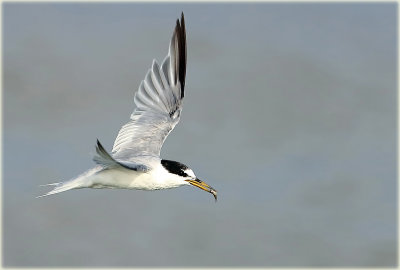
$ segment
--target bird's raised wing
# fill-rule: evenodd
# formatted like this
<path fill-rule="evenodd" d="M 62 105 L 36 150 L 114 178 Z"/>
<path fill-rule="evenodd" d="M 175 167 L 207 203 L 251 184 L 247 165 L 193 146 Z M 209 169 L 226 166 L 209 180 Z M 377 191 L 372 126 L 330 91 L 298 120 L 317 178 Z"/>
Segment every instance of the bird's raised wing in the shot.
<path fill-rule="evenodd" d="M 159 157 L 162 145 L 168 135 L 179 121 L 182 108 L 182 100 L 184 96 L 185 79 L 186 71 L 186 37 L 184 17 L 183 12 L 181 16 L 181 21 L 177 20 L 176 26 L 171 40 L 168 53 L 161 66 L 154 60 L 151 68 L 147 73 L 145 78 L 141 83 L 138 90 L 135 95 L 134 100 L 136 108 L 131 115 L 129 122 L 122 126 L 114 143 L 112 154 L 116 159 L 130 160 L 140 156 L 152 156 Z"/>

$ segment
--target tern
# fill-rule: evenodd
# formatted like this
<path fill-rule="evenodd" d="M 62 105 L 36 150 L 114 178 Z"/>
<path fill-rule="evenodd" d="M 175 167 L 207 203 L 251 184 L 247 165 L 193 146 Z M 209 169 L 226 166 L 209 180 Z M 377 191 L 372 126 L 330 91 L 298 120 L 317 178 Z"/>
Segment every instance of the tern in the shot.
<path fill-rule="evenodd" d="M 54 186 L 53 190 L 37 198 L 75 189 L 86 188 L 110 188 L 148 190 L 156 190 L 174 188 L 186 185 L 192 185 L 212 194 L 217 201 L 217 191 L 206 183 L 197 178 L 192 169 L 179 162 L 160 158 L 160 152 L 164 141 L 180 120 L 184 95 L 187 57 L 185 24 L 183 11 L 180 20 L 178 18 L 170 43 L 168 53 L 160 67 L 155 59 L 133 98 L 136 107 L 127 123 L 121 127 L 113 146 L 111 153 L 107 152 L 97 139 L 96 152 L 93 159 L 97 166 L 66 182 L 48 184 L 43 186 Z"/>

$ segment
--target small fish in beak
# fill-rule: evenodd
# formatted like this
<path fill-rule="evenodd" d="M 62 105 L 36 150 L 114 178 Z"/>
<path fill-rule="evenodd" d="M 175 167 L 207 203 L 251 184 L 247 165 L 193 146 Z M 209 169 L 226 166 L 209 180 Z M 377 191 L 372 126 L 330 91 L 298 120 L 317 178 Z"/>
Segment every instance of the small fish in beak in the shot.
<path fill-rule="evenodd" d="M 197 178 L 198 179 L 192 180 L 184 180 L 188 182 L 192 185 L 197 187 L 210 193 L 214 196 L 216 202 L 217 200 L 217 191 L 210 186 L 204 182 Z"/>

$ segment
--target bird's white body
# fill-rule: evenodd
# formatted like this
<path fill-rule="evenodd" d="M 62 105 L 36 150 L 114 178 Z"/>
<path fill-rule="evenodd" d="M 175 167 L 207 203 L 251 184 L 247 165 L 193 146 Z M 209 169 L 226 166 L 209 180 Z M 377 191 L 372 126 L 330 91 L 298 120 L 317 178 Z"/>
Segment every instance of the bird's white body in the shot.
<path fill-rule="evenodd" d="M 168 189 L 190 184 L 181 177 L 177 175 L 169 173 L 160 163 L 155 163 L 155 167 L 147 172 L 140 172 L 122 167 L 120 167 L 105 169 L 101 166 L 97 166 L 89 170 L 75 178 L 62 183 L 55 183 L 49 185 L 56 185 L 55 189 L 45 195 L 50 195 L 71 189 L 86 188 L 112 188 L 127 189 L 150 190 Z M 193 171 L 187 168 L 186 172 L 191 178 L 195 178 Z"/>
<path fill-rule="evenodd" d="M 173 188 L 189 184 L 185 181 L 181 179 L 183 178 L 169 173 L 161 165 L 157 165 L 155 168 L 148 172 L 139 172 L 124 168 L 118 168 L 106 170 L 102 170 L 85 179 L 83 182 L 87 182 L 88 186 L 86 187 L 95 188 L 121 188 L 128 189 L 149 190 L 153 190 Z"/>
<path fill-rule="evenodd" d="M 49 184 L 55 188 L 41 197 L 73 189 L 84 188 L 114 188 L 148 190 L 153 190 L 173 188 L 185 185 L 194 185 L 213 194 L 216 199 L 216 191 L 196 177 L 192 170 L 185 165 L 175 161 L 160 159 L 161 148 L 166 138 L 179 121 L 182 109 L 182 102 L 184 95 L 186 68 L 186 33 L 183 12 L 180 21 L 178 20 L 171 40 L 168 53 L 160 66 L 154 59 L 152 64 L 134 97 L 136 107 L 127 123 L 121 127 L 110 155 L 97 140 L 96 154 L 93 159 L 98 165 L 75 178 L 65 182 Z"/>

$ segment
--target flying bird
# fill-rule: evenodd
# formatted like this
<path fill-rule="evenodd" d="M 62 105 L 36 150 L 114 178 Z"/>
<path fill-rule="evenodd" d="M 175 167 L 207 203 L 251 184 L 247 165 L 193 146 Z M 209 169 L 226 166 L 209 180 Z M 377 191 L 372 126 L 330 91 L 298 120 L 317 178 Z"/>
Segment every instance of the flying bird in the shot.
<path fill-rule="evenodd" d="M 217 201 L 217 191 L 207 184 L 199 179 L 189 167 L 179 162 L 160 158 L 160 152 L 164 141 L 180 120 L 185 87 L 186 64 L 187 60 L 185 23 L 183 12 L 180 21 L 178 18 L 170 43 L 168 53 L 161 65 L 154 60 L 144 79 L 141 83 L 134 97 L 136 107 L 127 123 L 121 127 L 113 146 L 111 153 L 107 152 L 97 139 L 96 152 L 93 159 L 97 166 L 72 179 L 65 182 L 48 184 L 43 186 L 54 186 L 54 189 L 38 198 L 74 189 L 85 188 L 111 188 L 149 190 L 156 190 L 173 188 L 186 185 L 192 185 L 212 194 Z"/>

